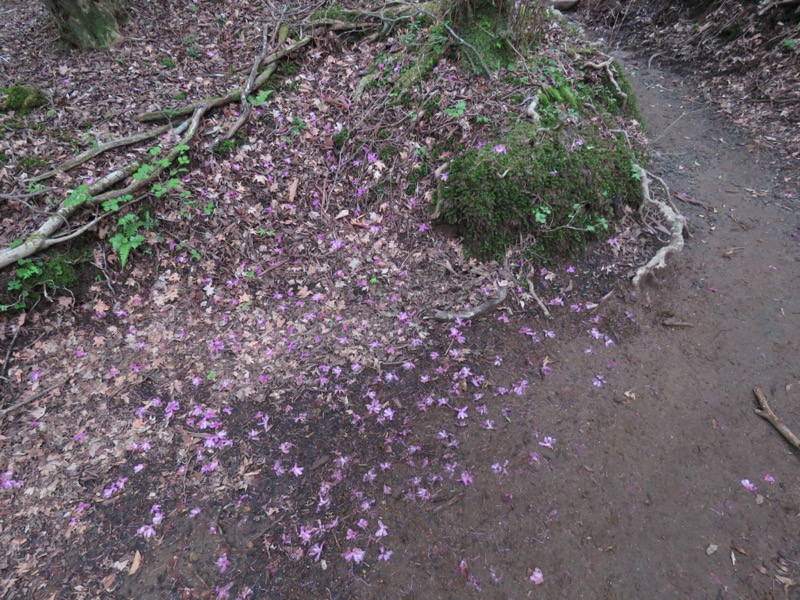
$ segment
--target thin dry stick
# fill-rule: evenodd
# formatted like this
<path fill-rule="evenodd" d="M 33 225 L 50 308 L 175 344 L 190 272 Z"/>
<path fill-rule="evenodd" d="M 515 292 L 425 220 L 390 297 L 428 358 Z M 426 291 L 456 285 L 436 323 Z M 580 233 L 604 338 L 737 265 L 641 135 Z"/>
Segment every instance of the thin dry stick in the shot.
<path fill-rule="evenodd" d="M 63 385 L 72 378 L 76 374 L 71 374 L 61 380 L 52 386 L 38 393 L 27 399 L 21 401 L 7 408 L 0 411 L 0 420 L 9 414 L 28 404 L 29 404 L 45 396 Z"/>
<path fill-rule="evenodd" d="M 526 278 L 528 282 L 528 288 L 529 292 L 537 303 L 540 308 L 544 314 L 546 318 L 551 319 L 552 315 L 551 314 L 544 303 L 538 296 L 535 291 L 534 284 L 532 280 L 533 275 L 533 271 L 529 271 L 529 272 Z"/>
<path fill-rule="evenodd" d="M 800 450 L 800 440 L 777 416 L 771 408 L 765 396 L 759 387 L 754 387 L 753 391 L 759 403 L 759 408 L 755 409 L 755 413 L 765 419 L 796 449 Z"/>

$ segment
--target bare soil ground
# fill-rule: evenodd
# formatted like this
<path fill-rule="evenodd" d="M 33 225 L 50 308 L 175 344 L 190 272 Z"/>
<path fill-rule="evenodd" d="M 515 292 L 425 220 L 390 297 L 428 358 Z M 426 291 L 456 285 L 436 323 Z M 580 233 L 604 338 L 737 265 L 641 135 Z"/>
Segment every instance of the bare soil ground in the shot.
<path fill-rule="evenodd" d="M 653 143 L 653 169 L 667 179 L 678 196 L 704 203 L 708 209 L 681 202 L 694 237 L 660 277 L 635 295 L 621 282 L 615 297 L 590 317 L 555 326 L 562 334 L 545 348 L 523 343 L 504 326 L 487 320 L 472 327 L 486 353 L 505 357 L 503 365 L 486 375 L 499 385 L 508 385 L 522 374 L 534 382 L 524 396 L 505 396 L 500 403 L 510 416 L 494 432 L 466 431 L 459 448 L 462 462 L 482 477 L 450 507 L 433 514 L 402 511 L 389 523 L 405 544 L 373 577 L 355 586 L 360 598 L 490 598 L 797 598 L 800 552 L 796 534 L 800 511 L 797 456 L 771 426 L 754 414 L 753 385 L 761 386 L 784 419 L 800 428 L 798 257 L 797 173 L 732 128 L 708 106 L 695 101 L 695 89 L 679 77 L 657 70 L 639 71 L 647 62 L 629 62 Z M 554 370 L 541 380 L 535 374 L 544 356 L 550 357 Z M 592 338 L 593 326 L 618 342 L 607 347 Z M 541 589 L 531 585 L 530 575 L 538 567 L 545 577 Z M 553 449 L 540 446 L 545 435 L 557 439 Z M 600 387 L 586 385 L 597 374 L 607 382 Z M 741 481 L 748 480 L 758 491 L 749 491 Z"/>
<path fill-rule="evenodd" d="M 422 318 L 429 309 L 479 303 L 513 278 L 503 268 L 470 263 L 447 236 L 427 230 L 424 211 L 414 203 L 392 208 L 364 200 L 361 214 L 342 220 L 317 207 L 326 190 L 300 185 L 296 202 L 286 201 L 298 163 L 313 174 L 326 173 L 326 147 L 309 132 L 299 144 L 291 132 L 295 95 L 276 97 L 281 122 L 258 126 L 289 139 L 277 149 L 258 135 L 239 157 L 194 166 L 192 184 L 218 195 L 217 213 L 191 225 L 191 236 L 153 242 L 133 269 L 97 283 L 77 303 L 54 306 L 27 322 L 3 390 L 27 396 L 71 376 L 56 392 L 3 420 L 0 431 L 3 483 L 0 493 L 0 593 L 5 598 L 773 598 L 798 597 L 800 495 L 796 454 L 770 425 L 754 414 L 752 387 L 761 386 L 779 416 L 800 431 L 799 170 L 735 128 L 701 100 L 691 82 L 627 56 L 651 141 L 651 170 L 668 181 L 693 233 L 684 251 L 637 292 L 625 280 L 653 243 L 631 222 L 582 258 L 538 272 L 537 289 L 556 318 L 545 320 L 524 289 L 511 285 L 512 298 L 498 310 L 472 321 L 438 324 Z M 294 77 L 301 96 L 326 103 L 350 88 L 330 73 L 367 68 L 373 57 L 353 46 L 350 60 L 323 44 Z M 171 55 L 190 74 L 193 64 L 184 47 L 194 44 L 212 60 L 238 61 L 235 48 L 203 47 L 210 25 L 187 44 L 172 38 L 170 53 L 153 44 L 152 55 Z M 106 64 L 157 106 L 174 89 L 137 89 L 135 54 Z M 193 81 L 212 93 L 220 67 Z M 368 177 L 369 153 L 358 148 L 347 160 L 360 160 Z M 182 232 L 175 209 L 164 232 Z M 257 231 L 273 229 L 293 236 L 264 239 Z M 121 93 L 108 110 L 129 110 Z M 63 58 L 71 77 L 80 77 L 76 65 Z M 317 114 L 320 133 L 331 117 Z M 3 322 L 6 345 L 14 323 Z M 105 93 L 81 87 L 102 102 Z"/>

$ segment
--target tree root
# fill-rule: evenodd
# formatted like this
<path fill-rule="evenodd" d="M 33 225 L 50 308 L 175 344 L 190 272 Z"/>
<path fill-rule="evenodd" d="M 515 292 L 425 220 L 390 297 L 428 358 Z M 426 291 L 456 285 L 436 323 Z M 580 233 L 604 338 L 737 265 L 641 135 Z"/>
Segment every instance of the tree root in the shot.
<path fill-rule="evenodd" d="M 35 183 L 54 176 L 61 172 L 65 172 L 86 162 L 110 150 L 136 144 L 159 136 L 173 130 L 173 125 L 167 124 L 151 131 L 133 135 L 128 137 L 106 143 L 90 149 L 76 157 L 63 163 L 54 169 L 47 172 L 26 180 L 27 183 Z M 177 135 L 183 132 L 188 125 L 188 120 L 174 130 Z"/>
<path fill-rule="evenodd" d="M 599 70 L 604 70 L 617 93 L 622 99 L 622 110 L 624 111 L 626 107 L 628 96 L 621 88 L 614 75 L 613 58 L 603 55 L 602 55 L 606 60 L 600 63 L 590 62 L 585 63 L 585 66 Z"/>
<path fill-rule="evenodd" d="M 755 409 L 755 413 L 769 422 L 795 449 L 800 450 L 800 440 L 779 418 L 772 410 L 765 396 L 759 387 L 754 387 L 753 391 L 759 404 L 759 408 Z"/>
<path fill-rule="evenodd" d="M 494 309 L 505 301 L 508 293 L 507 288 L 501 287 L 497 298 L 491 299 L 483 303 L 476 308 L 456 313 L 436 310 L 432 318 L 438 321 L 450 321 L 471 319 L 482 315 Z"/>
<path fill-rule="evenodd" d="M 670 240 L 668 244 L 659 249 L 657 253 L 644 265 L 637 270 L 632 280 L 632 286 L 637 287 L 644 276 L 666 266 L 665 258 L 670 254 L 680 252 L 684 245 L 683 232 L 686 225 L 685 218 L 675 208 L 670 199 L 666 202 L 655 199 L 651 195 L 648 172 L 639 165 L 633 164 L 634 168 L 639 175 L 644 199 L 642 209 L 652 205 L 659 210 L 670 226 Z M 662 185 L 666 188 L 666 184 L 661 180 Z"/>
<path fill-rule="evenodd" d="M 61 202 L 56 212 L 51 214 L 39 228 L 19 245 L 0 250 L 0 270 L 22 259 L 60 243 L 73 239 L 93 226 L 101 217 L 94 220 L 75 231 L 60 237 L 55 237 L 56 233 L 66 224 L 71 216 L 84 206 L 96 206 L 103 202 L 116 199 L 137 192 L 157 179 L 166 168 L 160 164 L 145 178 L 136 181 L 124 188 L 101 193 L 106 189 L 125 179 L 137 171 L 141 165 L 135 161 L 123 169 L 112 172 L 88 187 L 88 199 L 80 203 L 74 202 L 68 203 L 66 199 Z M 188 125 L 185 135 L 166 157 L 166 161 L 173 162 L 181 152 L 178 148 L 187 145 L 194 136 L 201 119 L 208 109 L 203 107 L 196 109 Z"/>
<path fill-rule="evenodd" d="M 262 50 L 252 66 L 249 78 L 244 86 L 232 90 L 224 96 L 208 98 L 177 109 L 143 113 L 135 117 L 139 122 L 146 122 L 184 118 L 178 126 L 167 124 L 156 129 L 110 142 L 89 150 L 48 172 L 31 179 L 27 183 L 40 181 L 80 165 L 93 158 L 110 150 L 135 144 L 172 131 L 181 137 L 164 159 L 158 161 L 147 177 L 137 180 L 121 189 L 106 191 L 129 178 L 144 165 L 137 160 L 104 176 L 87 187 L 85 197 L 78 201 L 72 196 L 61 201 L 54 213 L 49 213 L 44 222 L 19 245 L 0 249 L 0 270 L 14 263 L 60 243 L 73 239 L 91 228 L 108 215 L 118 213 L 119 207 L 109 210 L 73 231 L 69 227 L 69 219 L 83 208 L 94 208 L 105 202 L 143 191 L 158 179 L 186 148 L 195 136 L 202 118 L 209 111 L 239 99 L 243 105 L 242 115 L 227 132 L 225 139 L 232 138 L 249 117 L 251 106 L 247 98 L 250 92 L 262 86 L 276 70 L 278 61 L 310 43 L 314 37 L 309 35 L 267 56 L 266 26 L 262 42 Z M 333 21 L 324 23 L 311 23 L 310 28 L 324 27 L 331 31 L 348 31 L 368 29 L 375 26 L 368 23 L 348 23 Z M 277 27 L 273 39 L 277 38 L 277 46 L 283 46 L 288 39 L 289 27 L 284 24 Z M 67 233 L 56 237 L 66 225 Z M 259 66 L 268 67 L 258 75 Z M 45 191 L 39 190 L 30 195 L 37 195 Z M 24 201 L 22 194 L 17 199 Z"/>

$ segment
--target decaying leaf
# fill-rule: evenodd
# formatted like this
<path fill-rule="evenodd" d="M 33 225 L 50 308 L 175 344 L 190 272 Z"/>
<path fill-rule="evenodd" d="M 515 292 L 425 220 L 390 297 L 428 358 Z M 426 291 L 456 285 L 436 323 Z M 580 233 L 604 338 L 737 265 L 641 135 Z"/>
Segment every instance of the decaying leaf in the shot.
<path fill-rule="evenodd" d="M 141 553 L 137 550 L 134 556 L 133 561 L 129 570 L 129 575 L 134 575 L 139 569 L 141 565 L 142 558 Z"/>

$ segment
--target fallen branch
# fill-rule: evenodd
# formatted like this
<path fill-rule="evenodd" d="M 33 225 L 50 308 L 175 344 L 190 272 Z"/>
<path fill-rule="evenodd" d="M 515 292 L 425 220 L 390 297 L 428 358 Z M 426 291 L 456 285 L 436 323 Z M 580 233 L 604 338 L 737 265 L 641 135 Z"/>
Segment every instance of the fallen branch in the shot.
<path fill-rule="evenodd" d="M 492 310 L 504 302 L 507 296 L 507 288 L 501 287 L 497 298 L 491 299 L 483 303 L 476 308 L 456 313 L 437 310 L 434 314 L 432 318 L 439 321 L 450 321 L 470 319 L 480 316 Z"/>
<path fill-rule="evenodd" d="M 771 408 L 765 396 L 759 387 L 754 387 L 753 391 L 759 404 L 759 408 L 755 409 L 755 413 L 768 421 L 795 449 L 800 450 L 800 440 L 777 416 Z"/>
<path fill-rule="evenodd" d="M 75 374 L 71 374 L 61 380 L 52 386 L 26 399 L 16 403 L 7 408 L 0 411 L 0 421 L 9 414 L 35 401 L 40 399 L 56 389 L 58 389 L 76 375 Z"/>
<path fill-rule="evenodd" d="M 779 0 L 779 1 L 767 3 L 759 10 L 758 14 L 759 18 L 765 14 L 774 7 L 796 4 L 800 3 L 800 0 Z"/>
<path fill-rule="evenodd" d="M 18 325 L 16 330 L 7 350 L 4 361 L 3 366 L 1 371 L 0 369 L 0 379 L 6 380 L 11 357 L 13 350 L 15 344 L 18 336 L 21 329 L 21 325 Z"/>
<path fill-rule="evenodd" d="M 633 286 L 637 288 L 643 276 L 666 266 L 665 258 L 670 254 L 680 252 L 684 245 L 683 233 L 685 226 L 685 218 L 675 209 L 670 199 L 668 203 L 652 198 L 649 183 L 648 172 L 638 165 L 634 164 L 634 168 L 639 175 L 644 199 L 642 209 L 652 205 L 659 210 L 670 226 L 671 238 L 669 243 L 661 248 L 648 262 L 637 270 L 632 281 Z"/>
<path fill-rule="evenodd" d="M 224 141 L 232 139 L 241 127 L 248 119 L 252 111 L 252 106 L 247 97 L 252 91 L 255 80 L 258 75 L 258 69 L 261 63 L 265 60 L 269 46 L 268 45 L 268 28 L 266 22 L 263 26 L 262 37 L 262 48 L 260 53 L 253 63 L 249 77 L 244 87 L 241 92 L 240 99 L 242 110 L 237 120 L 223 137 Z M 282 29 L 279 24 L 272 39 L 274 44 L 274 38 L 279 36 Z"/>

